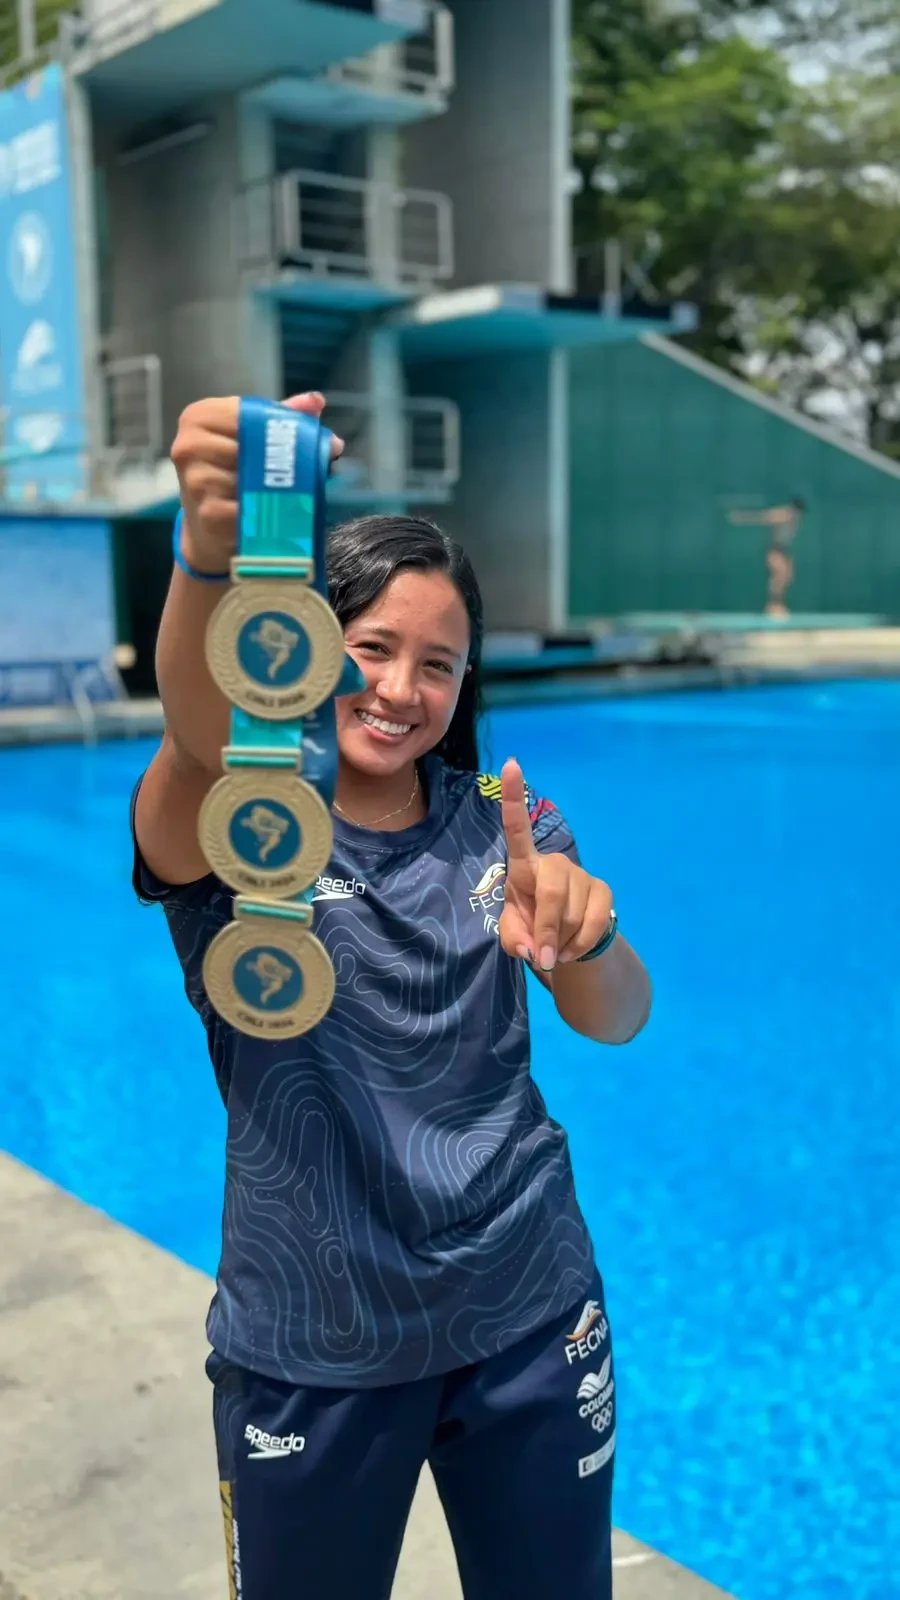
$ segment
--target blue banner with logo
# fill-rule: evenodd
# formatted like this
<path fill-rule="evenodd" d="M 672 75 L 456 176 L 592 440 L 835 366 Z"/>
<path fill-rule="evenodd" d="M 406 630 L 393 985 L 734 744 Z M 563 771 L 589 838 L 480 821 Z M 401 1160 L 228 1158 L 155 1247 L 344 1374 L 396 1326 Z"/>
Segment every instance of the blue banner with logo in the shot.
<path fill-rule="evenodd" d="M 3 498 L 22 503 L 69 502 L 85 498 L 88 484 L 85 404 L 64 78 L 55 64 L 0 94 L 0 447 Z"/>

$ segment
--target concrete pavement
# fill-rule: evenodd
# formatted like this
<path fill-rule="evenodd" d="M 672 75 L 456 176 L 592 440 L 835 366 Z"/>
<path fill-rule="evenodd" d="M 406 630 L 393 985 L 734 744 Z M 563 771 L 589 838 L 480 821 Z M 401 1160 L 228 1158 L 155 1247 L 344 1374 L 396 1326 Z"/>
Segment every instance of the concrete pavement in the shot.
<path fill-rule="evenodd" d="M 208 1348 L 203 1329 L 211 1290 L 209 1279 L 61 1191 L 9 1157 L 0 1155 L 0 1214 L 4 1220 L 0 1261 L 0 1408 L 3 1448 L 0 1452 L 0 1600 L 228 1600 L 208 1388 L 202 1369 Z M 452 1552 L 432 1481 L 424 1474 L 407 1535 L 393 1600 L 461 1600 Z M 616 1600 L 725 1600 L 718 1591 L 621 1535 L 616 1536 Z"/>

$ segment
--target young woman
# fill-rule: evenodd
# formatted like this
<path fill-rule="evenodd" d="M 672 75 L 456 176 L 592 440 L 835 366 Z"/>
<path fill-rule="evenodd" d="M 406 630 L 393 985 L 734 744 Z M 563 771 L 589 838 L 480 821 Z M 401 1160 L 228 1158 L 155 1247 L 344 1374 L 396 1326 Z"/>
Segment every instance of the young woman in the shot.
<path fill-rule="evenodd" d="M 202 1018 L 228 1121 L 223 1250 L 208 1326 L 216 1433 L 232 1595 L 253 1600 L 388 1600 L 414 1487 L 428 1460 L 448 1518 L 467 1600 L 610 1600 L 610 1508 L 615 1432 L 614 1376 L 603 1290 L 575 1193 L 565 1134 L 550 1118 L 531 1078 L 525 965 L 547 986 L 565 1023 L 593 1040 L 623 1044 L 642 1028 L 651 1005 L 648 975 L 616 927 L 609 887 L 582 867 L 563 816 L 528 790 L 517 762 L 506 762 L 500 782 L 479 777 L 475 729 L 483 610 L 474 573 L 462 550 L 431 524 L 399 516 L 351 522 L 329 538 L 329 594 L 367 687 L 337 704 L 340 758 L 332 861 L 317 885 L 315 929 L 337 969 L 337 999 L 325 1020 L 302 1039 L 271 1044 L 236 1034 L 212 1011 L 200 978 L 204 950 L 231 913 L 231 893 L 210 873 L 197 844 L 197 809 L 220 772 L 229 711 L 205 669 L 204 627 L 223 590 L 175 568 L 160 631 L 157 665 L 167 733 L 134 798 L 135 886 L 143 900 L 162 901 L 191 1002 Z M 197 572 L 225 573 L 235 541 L 237 400 L 206 400 L 185 412 L 173 451 L 182 489 L 184 557 Z M 312 395 L 289 403 L 316 414 L 325 402 Z"/>

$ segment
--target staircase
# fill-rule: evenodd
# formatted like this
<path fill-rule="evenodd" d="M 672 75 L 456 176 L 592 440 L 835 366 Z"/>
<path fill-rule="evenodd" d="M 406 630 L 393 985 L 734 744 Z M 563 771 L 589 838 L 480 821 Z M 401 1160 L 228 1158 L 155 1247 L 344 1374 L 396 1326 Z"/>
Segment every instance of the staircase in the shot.
<path fill-rule="evenodd" d="M 343 347 L 358 327 L 358 318 L 352 313 L 288 304 L 281 305 L 282 388 L 285 396 L 315 389 L 327 393 L 335 363 Z"/>
<path fill-rule="evenodd" d="M 340 351 L 357 327 L 357 317 L 351 312 L 286 303 L 281 306 L 282 385 L 285 395 L 318 389 L 327 392 L 333 368 Z M 340 134 L 331 128 L 279 121 L 274 124 L 274 164 L 277 175 L 300 168 L 328 175 L 340 175 Z"/>

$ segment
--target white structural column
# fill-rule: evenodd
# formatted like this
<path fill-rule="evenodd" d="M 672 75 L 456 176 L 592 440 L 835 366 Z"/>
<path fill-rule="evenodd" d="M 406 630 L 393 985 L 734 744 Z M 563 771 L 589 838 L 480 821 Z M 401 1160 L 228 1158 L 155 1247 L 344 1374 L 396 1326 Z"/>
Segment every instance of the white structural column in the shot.
<path fill-rule="evenodd" d="M 402 509 L 406 472 L 405 453 L 404 376 L 398 335 L 390 326 L 374 326 L 369 338 L 369 374 L 372 417 L 370 440 L 373 486 L 381 502 L 391 509 Z M 400 137 L 397 128 L 387 125 L 370 128 L 367 140 L 368 176 L 372 189 L 369 244 L 376 281 L 392 288 L 399 282 L 400 214 L 394 199 L 397 193 L 400 161 Z M 382 52 L 382 71 L 390 72 L 391 51 Z"/>
<path fill-rule="evenodd" d="M 35 0 L 17 0 L 19 58 L 26 62 L 35 56 L 37 47 L 36 32 Z"/>
<path fill-rule="evenodd" d="M 571 166 L 571 0 L 550 0 L 550 119 L 551 175 L 549 206 L 550 246 L 550 273 L 547 287 L 556 293 L 567 294 L 573 290 L 572 232 L 572 201 L 568 183 Z"/>
<path fill-rule="evenodd" d="M 84 424 L 86 449 L 92 469 L 106 440 L 105 417 L 99 356 L 99 271 L 95 209 L 94 167 L 91 113 L 86 90 L 82 80 L 70 75 L 66 80 L 65 89 L 70 151 L 73 247 L 81 350 Z"/>
<path fill-rule="evenodd" d="M 275 298 L 245 291 L 241 310 L 243 343 L 241 353 L 242 388 L 274 400 L 282 399 L 282 355 L 279 308 Z M 270 184 L 274 179 L 274 143 L 271 117 L 268 111 L 240 96 L 236 105 L 239 179 L 242 186 L 254 184 Z M 251 205 L 242 215 L 242 226 L 255 227 L 257 217 L 272 218 L 272 207 L 266 191 L 261 188 L 253 196 Z"/>
<path fill-rule="evenodd" d="M 379 125 L 369 129 L 367 137 L 367 176 L 369 181 L 368 212 L 368 250 L 377 281 L 391 287 L 399 283 L 401 238 L 398 184 L 400 161 L 400 135 L 397 129 L 389 125 Z"/>
<path fill-rule="evenodd" d="M 369 362 L 372 411 L 371 440 L 373 487 L 384 509 L 402 510 L 406 473 L 405 417 L 404 410 L 405 388 L 399 340 L 394 328 L 384 326 L 373 328 L 370 337 Z"/>
<path fill-rule="evenodd" d="M 551 237 L 549 289 L 565 295 L 573 291 L 572 204 L 568 181 L 571 164 L 571 0 L 551 0 L 550 35 L 550 80 L 551 193 L 549 221 Z M 551 352 L 549 363 L 548 440 L 548 485 L 549 507 L 548 544 L 548 589 L 550 624 L 556 630 L 565 629 L 569 615 L 570 466 L 569 409 L 570 378 L 568 350 L 559 347 Z"/>
<path fill-rule="evenodd" d="M 567 350 L 557 348 L 550 353 L 548 365 L 548 441 L 547 464 L 548 514 L 548 601 L 549 625 L 553 630 L 562 631 L 567 625 L 569 614 L 570 465 L 569 390 L 569 360 Z"/>

